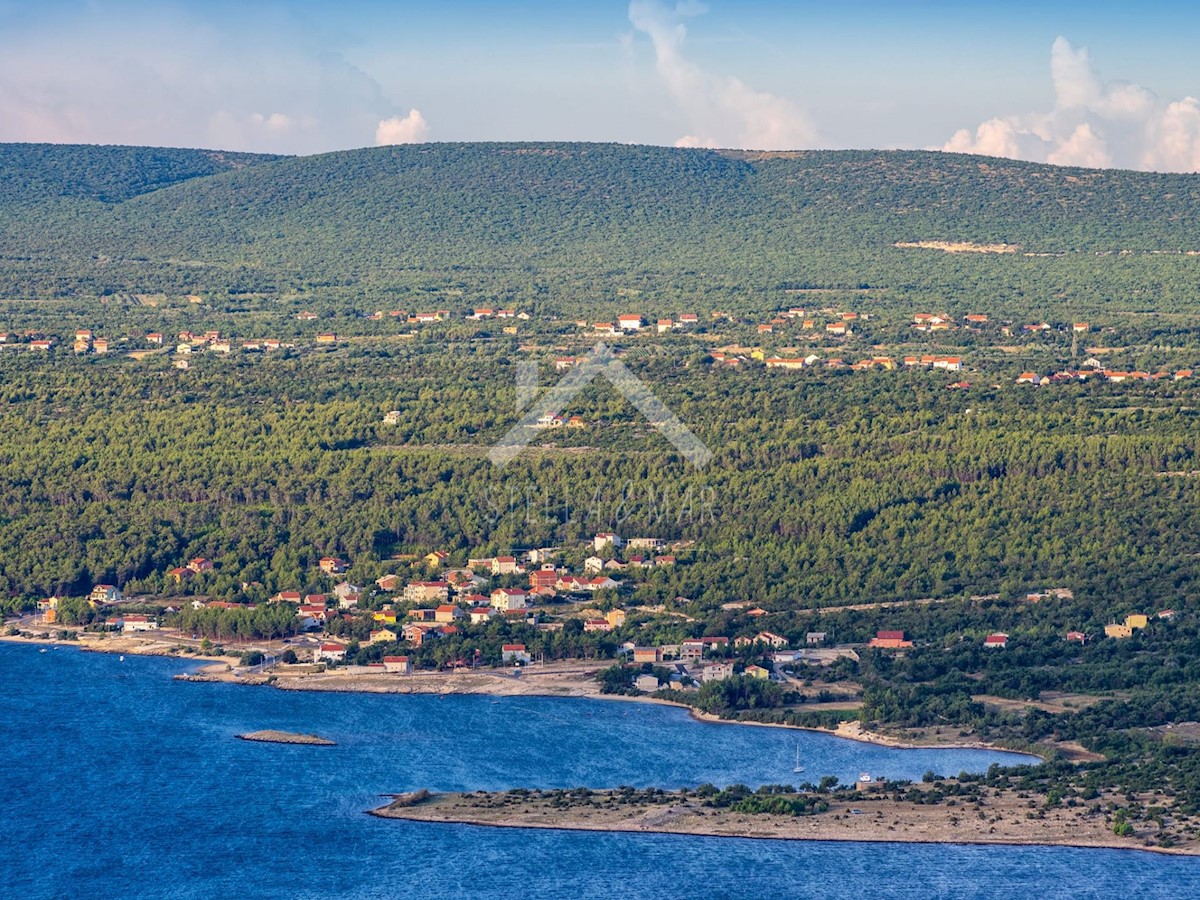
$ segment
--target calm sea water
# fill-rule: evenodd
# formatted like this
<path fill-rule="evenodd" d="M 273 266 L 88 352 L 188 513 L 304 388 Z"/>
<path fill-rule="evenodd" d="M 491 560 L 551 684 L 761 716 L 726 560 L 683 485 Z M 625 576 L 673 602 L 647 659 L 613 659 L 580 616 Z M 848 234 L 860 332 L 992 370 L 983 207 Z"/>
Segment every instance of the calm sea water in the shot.
<path fill-rule="evenodd" d="M 916 779 L 929 768 L 948 775 L 1020 758 L 986 751 L 896 751 L 809 733 L 697 723 L 679 709 L 647 705 L 536 698 L 335 695 L 173 681 L 184 664 L 166 659 L 115 656 L 0 644 L 0 893 L 5 897 L 535 897 L 539 898 L 879 896 L 916 897 L 1106 897 L 1132 890 L 1142 897 L 1200 897 L 1200 860 L 1101 850 L 759 841 L 677 836 L 505 830 L 378 820 L 362 812 L 384 802 L 379 794 L 423 787 L 440 790 L 539 787 L 791 782 L 797 745 L 811 780 L 830 773 L 848 781 L 862 772 Z M 236 733 L 264 728 L 315 732 L 339 742 L 334 749 L 255 744 L 233 739 Z"/>

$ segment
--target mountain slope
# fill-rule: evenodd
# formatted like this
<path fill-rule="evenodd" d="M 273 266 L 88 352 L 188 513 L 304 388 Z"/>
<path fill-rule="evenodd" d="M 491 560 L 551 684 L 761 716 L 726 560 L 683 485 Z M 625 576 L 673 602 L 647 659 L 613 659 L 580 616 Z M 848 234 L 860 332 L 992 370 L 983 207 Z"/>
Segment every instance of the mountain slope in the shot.
<path fill-rule="evenodd" d="M 266 155 L 203 150 L 137 147 L 37 144 L 0 144 L 0 207 L 65 198 L 114 203 L 185 181 L 257 164 L 279 158 Z"/>
<path fill-rule="evenodd" d="M 478 279 L 552 272 L 569 281 L 635 271 L 691 279 L 703 277 L 824 285 L 924 283 L 939 291 L 969 271 L 1016 265 L 1015 260 L 933 259 L 938 253 L 895 249 L 896 242 L 931 241 L 1010 242 L 1031 253 L 1147 252 L 1200 250 L 1200 176 L 1070 169 L 988 158 L 925 152 L 822 151 L 766 154 L 598 144 L 438 144 L 356 150 L 301 158 L 274 158 L 137 148 L 0 146 L 0 254 L 9 264 L 0 292 L 21 294 L 199 289 L 244 291 L 337 285 L 384 289 L 411 282 L 413 274 L 473 273 Z"/>

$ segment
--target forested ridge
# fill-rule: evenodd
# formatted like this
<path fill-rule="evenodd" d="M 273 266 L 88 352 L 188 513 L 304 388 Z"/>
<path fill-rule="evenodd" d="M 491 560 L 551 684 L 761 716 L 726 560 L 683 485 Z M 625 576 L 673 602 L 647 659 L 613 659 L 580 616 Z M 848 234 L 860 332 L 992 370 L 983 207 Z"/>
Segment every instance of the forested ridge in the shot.
<path fill-rule="evenodd" d="M 643 291 L 648 308 L 701 294 L 744 310 L 767 310 L 790 288 L 872 289 L 884 293 L 881 303 L 937 302 L 955 311 L 982 301 L 1032 310 L 1065 299 L 1083 309 L 1191 310 L 1197 288 L 1196 226 L 1200 219 L 1200 180 L 1196 176 L 1071 169 L 979 157 L 923 152 L 818 151 L 789 154 L 756 154 L 596 144 L 434 144 L 348 151 L 311 157 L 277 159 L 184 151 L 6 145 L 0 158 L 0 294 L 20 298 L 130 292 L 298 293 L 316 300 L 416 303 L 430 291 L 456 290 L 468 299 L 519 300 L 544 315 L 594 309 L 623 288 Z M 933 240 L 1013 244 L 1022 250 L 1012 254 L 954 254 L 899 248 L 894 244 Z"/>

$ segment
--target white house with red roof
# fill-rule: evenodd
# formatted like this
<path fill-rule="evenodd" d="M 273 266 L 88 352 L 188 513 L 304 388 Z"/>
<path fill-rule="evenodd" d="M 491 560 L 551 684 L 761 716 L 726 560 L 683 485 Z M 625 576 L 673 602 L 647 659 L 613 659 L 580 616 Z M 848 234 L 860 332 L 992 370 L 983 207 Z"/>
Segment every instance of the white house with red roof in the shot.
<path fill-rule="evenodd" d="M 623 314 L 618 316 L 617 321 L 618 327 L 623 331 L 637 331 L 641 329 L 643 324 L 643 317 L 639 314 Z"/>
<path fill-rule="evenodd" d="M 520 664 L 528 664 L 532 658 L 528 652 L 524 643 L 502 644 L 502 661 L 507 664 L 519 663 Z"/>
<path fill-rule="evenodd" d="M 346 652 L 346 646 L 337 642 L 324 642 L 319 645 L 316 656 L 318 661 L 324 660 L 332 662 L 337 662 L 344 661 Z"/>

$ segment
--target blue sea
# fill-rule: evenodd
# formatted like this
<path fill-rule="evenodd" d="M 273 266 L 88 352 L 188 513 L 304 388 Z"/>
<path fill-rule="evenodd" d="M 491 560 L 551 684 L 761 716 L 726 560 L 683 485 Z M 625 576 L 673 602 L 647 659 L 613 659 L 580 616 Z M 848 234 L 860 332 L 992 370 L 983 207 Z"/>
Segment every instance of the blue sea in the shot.
<path fill-rule="evenodd" d="M 188 665 L 175 659 L 128 657 L 0 643 L 0 894 L 7 898 L 419 897 L 654 898 L 783 897 L 1108 897 L 1133 891 L 1140 897 L 1200 897 L 1200 861 L 1127 851 L 717 839 L 689 836 L 510 830 L 381 820 L 363 814 L 394 791 L 534 787 L 788 783 L 833 774 L 848 782 L 862 772 L 917 780 L 927 769 L 949 775 L 1022 759 L 1012 754 L 969 750 L 892 750 L 805 732 L 701 723 L 672 707 L 570 699 L 328 694 L 173 681 Z M 332 748 L 255 744 L 234 739 L 237 733 L 266 728 L 318 733 L 339 743 Z M 792 774 L 798 746 L 807 772 Z"/>

